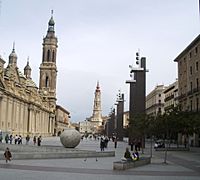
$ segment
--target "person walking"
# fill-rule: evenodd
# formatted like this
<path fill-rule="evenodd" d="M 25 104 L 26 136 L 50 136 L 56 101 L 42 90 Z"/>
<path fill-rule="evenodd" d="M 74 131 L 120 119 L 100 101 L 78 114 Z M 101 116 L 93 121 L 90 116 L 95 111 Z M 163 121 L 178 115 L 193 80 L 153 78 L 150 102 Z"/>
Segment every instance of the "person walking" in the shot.
<path fill-rule="evenodd" d="M 117 137 L 115 137 L 114 142 L 114 147 L 116 150 L 117 146 Z"/>
<path fill-rule="evenodd" d="M 37 145 L 40 146 L 41 146 L 41 141 L 42 139 L 40 135 L 37 140 Z"/>
<path fill-rule="evenodd" d="M 29 143 L 30 137 L 28 134 L 26 137 L 26 145 L 30 144 Z"/>
<path fill-rule="evenodd" d="M 34 145 L 36 145 L 36 135 L 35 137 L 34 135 L 33 140 Z"/>
<path fill-rule="evenodd" d="M 100 143 L 100 147 L 101 151 L 104 151 L 105 145 L 105 141 L 101 136 Z"/>
<path fill-rule="evenodd" d="M 12 155 L 8 147 L 7 147 L 4 153 L 4 156 L 6 160 L 6 163 L 8 163 L 8 161 L 11 161 Z"/>
<path fill-rule="evenodd" d="M 5 140 L 6 144 L 8 144 L 9 139 L 9 135 L 7 134 L 6 133 Z"/>
<path fill-rule="evenodd" d="M 16 145 L 17 143 L 18 145 L 18 135 L 15 135 L 14 141 Z"/>
<path fill-rule="evenodd" d="M 11 134 L 9 138 L 10 142 L 11 145 L 13 140 L 13 135 Z"/>

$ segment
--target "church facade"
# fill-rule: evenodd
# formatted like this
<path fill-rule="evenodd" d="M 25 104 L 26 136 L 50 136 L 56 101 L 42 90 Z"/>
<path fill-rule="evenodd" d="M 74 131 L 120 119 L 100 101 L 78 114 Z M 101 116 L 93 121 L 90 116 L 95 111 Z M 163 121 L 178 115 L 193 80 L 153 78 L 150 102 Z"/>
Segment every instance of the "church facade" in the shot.
<path fill-rule="evenodd" d="M 58 43 L 54 28 L 55 23 L 52 15 L 48 23 L 48 28 L 46 36 L 43 39 L 43 52 L 42 61 L 40 65 L 39 89 L 34 82 L 31 77 L 31 68 L 28 60 L 23 73 L 19 69 L 17 65 L 18 58 L 14 46 L 10 55 L 9 56 L 9 61 L 7 67 L 5 67 L 5 61 L 0 57 L 0 130 L 4 132 L 9 134 L 26 136 L 28 133 L 30 136 L 37 135 L 48 136 L 52 135 L 56 133 L 56 85 L 57 73 L 56 58 Z"/>

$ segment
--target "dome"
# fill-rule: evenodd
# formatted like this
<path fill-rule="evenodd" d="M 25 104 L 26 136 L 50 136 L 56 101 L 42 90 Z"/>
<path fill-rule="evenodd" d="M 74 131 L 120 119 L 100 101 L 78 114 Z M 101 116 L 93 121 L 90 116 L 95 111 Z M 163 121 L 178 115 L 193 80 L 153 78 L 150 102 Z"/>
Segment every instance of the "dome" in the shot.
<path fill-rule="evenodd" d="M 15 50 L 14 48 L 9 56 L 9 60 L 11 58 L 17 58 L 17 53 L 16 55 Z"/>
<path fill-rule="evenodd" d="M 29 64 L 29 61 L 27 61 L 27 65 L 25 66 L 24 70 L 31 70 L 31 68 Z"/>
<path fill-rule="evenodd" d="M 50 25 L 48 26 L 54 26 L 55 24 L 55 23 L 53 19 L 53 17 L 50 18 L 52 19 L 50 19 L 48 24 Z"/>

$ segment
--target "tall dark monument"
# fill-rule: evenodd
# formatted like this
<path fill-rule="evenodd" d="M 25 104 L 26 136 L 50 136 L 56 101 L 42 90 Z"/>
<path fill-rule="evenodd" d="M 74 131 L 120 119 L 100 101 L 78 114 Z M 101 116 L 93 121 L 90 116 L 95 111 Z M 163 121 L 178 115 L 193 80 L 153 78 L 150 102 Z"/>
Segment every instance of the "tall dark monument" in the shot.
<path fill-rule="evenodd" d="M 112 109 L 110 114 L 109 117 L 108 121 L 106 123 L 106 129 L 105 127 L 106 131 L 106 135 L 109 137 L 112 137 L 114 134 L 114 130 L 115 116 L 115 109 Z"/>
<path fill-rule="evenodd" d="M 130 84 L 130 91 L 129 110 L 129 119 L 134 122 L 134 118 L 135 116 L 145 114 L 146 88 L 146 71 L 147 73 L 146 66 L 146 58 L 144 57 L 139 58 L 139 53 L 136 53 L 136 65 L 137 63 L 138 67 L 129 66 L 131 70 L 130 71 L 131 80 L 128 80 L 125 82 Z"/>
<path fill-rule="evenodd" d="M 119 92 L 116 105 L 117 105 L 117 112 L 115 124 L 116 126 L 115 125 L 115 130 L 116 136 L 119 141 L 123 141 L 124 134 L 123 129 L 123 123 L 124 107 L 124 94 L 122 94 Z"/>

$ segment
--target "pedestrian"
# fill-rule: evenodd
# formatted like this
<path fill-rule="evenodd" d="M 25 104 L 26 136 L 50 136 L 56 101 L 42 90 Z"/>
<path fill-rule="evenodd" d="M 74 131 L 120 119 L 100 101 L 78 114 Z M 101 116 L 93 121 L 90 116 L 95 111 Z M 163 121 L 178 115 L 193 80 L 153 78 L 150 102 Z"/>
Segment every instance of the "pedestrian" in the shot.
<path fill-rule="evenodd" d="M 16 145 L 17 143 L 18 145 L 18 135 L 15 135 L 14 141 Z"/>
<path fill-rule="evenodd" d="M 6 144 L 8 144 L 9 139 L 9 135 L 7 134 L 6 133 L 5 140 Z"/>
<path fill-rule="evenodd" d="M 30 144 L 29 143 L 30 137 L 28 134 L 26 137 L 26 145 Z"/>
<path fill-rule="evenodd" d="M 6 163 L 8 163 L 8 161 L 11 161 L 12 155 L 8 147 L 7 147 L 4 153 L 4 156 L 6 160 Z"/>
<path fill-rule="evenodd" d="M 35 137 L 34 135 L 33 140 L 34 145 L 36 145 L 36 135 Z"/>
<path fill-rule="evenodd" d="M 100 143 L 100 147 L 101 151 L 104 151 L 105 146 L 105 142 L 103 138 L 101 136 Z"/>
<path fill-rule="evenodd" d="M 2 143 L 3 138 L 1 134 L 0 137 L 0 143 Z"/>
<path fill-rule="evenodd" d="M 133 160 L 136 160 L 134 161 L 139 160 L 139 155 L 138 151 L 135 151 L 133 154 Z"/>
<path fill-rule="evenodd" d="M 9 138 L 10 142 L 11 145 L 12 143 L 13 138 L 12 133 Z"/>
<path fill-rule="evenodd" d="M 134 144 L 133 140 L 130 141 L 131 151 L 133 151 L 133 148 Z"/>
<path fill-rule="evenodd" d="M 127 146 L 125 153 L 124 152 L 124 157 L 126 161 L 132 161 L 133 159 L 130 152 L 128 147 Z"/>
<path fill-rule="evenodd" d="M 117 147 L 117 137 L 115 137 L 114 142 L 114 146 L 116 150 Z"/>
<path fill-rule="evenodd" d="M 41 146 L 41 141 L 42 139 L 40 135 L 37 140 L 38 147 L 39 146 Z"/>
<path fill-rule="evenodd" d="M 19 135 L 18 140 L 18 144 L 22 144 L 22 137 L 23 136 Z"/>

